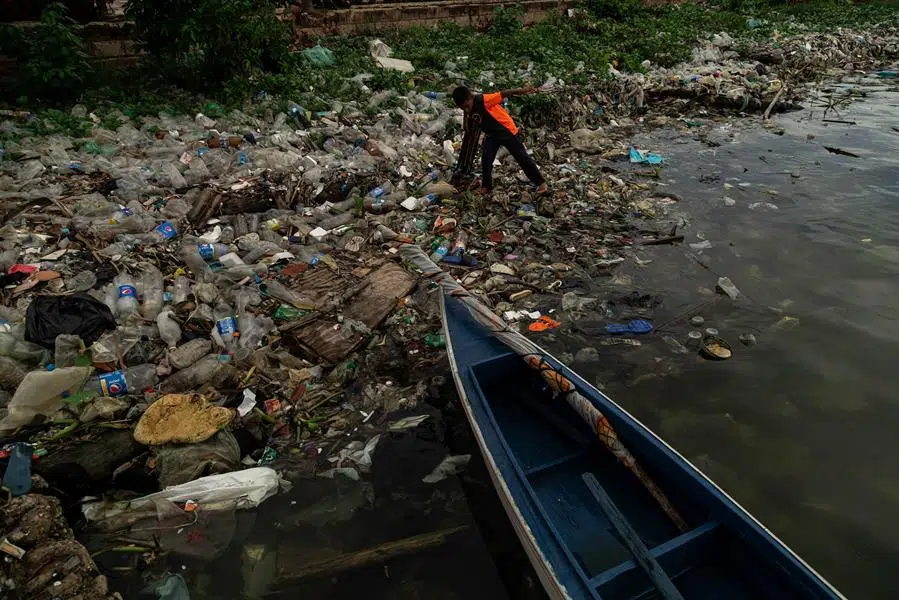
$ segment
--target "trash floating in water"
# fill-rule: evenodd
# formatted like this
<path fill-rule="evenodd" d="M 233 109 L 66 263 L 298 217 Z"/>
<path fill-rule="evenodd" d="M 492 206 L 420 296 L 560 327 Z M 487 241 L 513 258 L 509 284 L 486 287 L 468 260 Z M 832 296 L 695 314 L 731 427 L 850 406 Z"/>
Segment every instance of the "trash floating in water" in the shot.
<path fill-rule="evenodd" d="M 711 360 L 725 360 L 731 358 L 733 354 L 729 345 L 721 338 L 713 336 L 708 336 L 702 340 L 701 349 L 701 354 L 705 357 Z"/>
<path fill-rule="evenodd" d="M 633 334 L 645 334 L 653 331 L 653 326 L 649 321 L 642 319 L 634 319 L 627 323 L 611 323 L 606 326 L 606 331 L 611 334 L 624 334 L 628 333 Z"/>
<path fill-rule="evenodd" d="M 664 161 L 663 157 L 655 153 L 645 151 L 638 149 L 635 147 L 631 147 L 629 153 L 629 158 L 631 163 L 658 165 L 663 163 Z"/>

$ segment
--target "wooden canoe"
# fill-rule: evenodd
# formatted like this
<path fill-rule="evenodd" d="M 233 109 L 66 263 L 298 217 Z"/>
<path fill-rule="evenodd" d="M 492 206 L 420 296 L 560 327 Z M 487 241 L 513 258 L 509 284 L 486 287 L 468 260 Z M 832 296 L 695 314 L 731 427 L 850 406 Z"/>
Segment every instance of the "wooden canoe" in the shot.
<path fill-rule="evenodd" d="M 459 395 L 498 494 L 524 548 L 550 598 L 579 599 L 752 600 L 839 599 L 844 597 L 751 515 L 684 458 L 630 414 L 547 353 L 545 362 L 575 385 L 578 392 L 604 414 L 622 442 L 682 518 L 679 528 L 643 483 L 609 451 L 569 405 L 556 399 L 544 379 L 473 317 L 459 300 L 443 293 L 442 312 L 448 354 Z"/>

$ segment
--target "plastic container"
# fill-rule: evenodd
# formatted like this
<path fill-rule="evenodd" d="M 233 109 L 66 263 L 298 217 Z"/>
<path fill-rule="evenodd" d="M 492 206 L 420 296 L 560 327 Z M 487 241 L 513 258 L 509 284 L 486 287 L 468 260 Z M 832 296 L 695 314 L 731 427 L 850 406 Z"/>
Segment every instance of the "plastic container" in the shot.
<path fill-rule="evenodd" d="M 121 273 L 114 279 L 115 301 L 114 313 L 118 319 L 126 318 L 138 310 L 139 306 L 137 290 L 132 277 L 125 273 Z"/>
<path fill-rule="evenodd" d="M 27 374 L 17 389 L 7 408 L 9 413 L 0 423 L 0 434 L 6 434 L 30 422 L 37 416 L 42 415 L 48 417 L 52 416 L 61 408 L 63 396 L 78 392 L 93 370 L 91 367 L 70 367 L 56 369 L 49 371 L 33 371 Z"/>
<path fill-rule="evenodd" d="M 209 339 L 197 338 L 169 351 L 168 356 L 170 366 L 179 370 L 187 368 L 194 364 L 209 353 L 212 348 L 212 343 Z"/>
<path fill-rule="evenodd" d="M 140 307 L 140 311 L 144 318 L 151 320 L 155 319 L 162 309 L 163 303 L 163 277 L 158 268 L 151 264 L 144 264 L 142 278 L 142 291 L 143 301 Z"/>
<path fill-rule="evenodd" d="M 182 335 L 181 329 L 177 322 L 172 319 L 172 313 L 169 311 L 165 311 L 158 314 L 156 321 L 160 336 L 169 348 L 174 348 L 180 340 Z"/>
<path fill-rule="evenodd" d="M 389 212 L 396 209 L 397 205 L 395 201 L 390 199 L 385 199 L 379 196 L 380 197 L 368 198 L 364 199 L 364 207 L 367 212 L 375 214 L 381 214 Z"/>
<path fill-rule="evenodd" d="M 84 386 L 84 390 L 98 393 L 103 396 L 114 397 L 140 393 L 144 390 L 155 387 L 158 382 L 155 365 L 149 363 L 127 368 L 123 371 L 115 371 L 108 373 L 104 373 L 88 381 Z"/>
<path fill-rule="evenodd" d="M 187 300 L 191 292 L 191 284 L 189 279 L 184 276 L 180 276 L 175 279 L 173 291 L 173 304 L 179 304 Z"/>
<path fill-rule="evenodd" d="M 223 368 L 224 364 L 220 359 L 219 354 L 208 354 L 200 359 L 189 367 L 175 373 L 160 384 L 160 389 L 166 393 L 183 392 L 193 390 L 211 380 L 219 370 Z"/>
<path fill-rule="evenodd" d="M 240 334 L 238 328 L 238 324 L 233 309 L 222 301 L 214 308 L 214 314 L 215 322 L 211 334 L 212 338 L 218 346 L 232 354 L 236 346 L 236 341 Z"/>
<path fill-rule="evenodd" d="M 434 251 L 430 256 L 431 261 L 435 263 L 442 261 L 444 257 L 448 255 L 451 244 L 450 240 L 444 239 L 440 244 Z"/>
<path fill-rule="evenodd" d="M 204 260 L 209 261 L 217 259 L 230 252 L 230 248 L 226 244 L 214 243 L 202 243 L 197 245 L 197 251 Z"/>
<path fill-rule="evenodd" d="M 167 242 L 177 236 L 177 232 L 174 225 L 169 221 L 164 221 L 158 225 L 144 237 L 145 243 L 152 244 L 158 244 Z"/>

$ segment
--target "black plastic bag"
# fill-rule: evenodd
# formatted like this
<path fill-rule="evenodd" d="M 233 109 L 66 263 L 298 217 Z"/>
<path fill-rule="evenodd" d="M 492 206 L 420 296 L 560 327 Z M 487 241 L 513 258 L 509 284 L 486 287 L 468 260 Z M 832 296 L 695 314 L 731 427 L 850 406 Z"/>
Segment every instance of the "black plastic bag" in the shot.
<path fill-rule="evenodd" d="M 56 337 L 61 334 L 72 334 L 80 336 L 86 345 L 93 344 L 104 332 L 117 329 L 116 321 L 109 308 L 103 303 L 84 293 L 67 296 L 36 296 L 27 309 L 25 339 L 50 349 L 54 349 Z"/>

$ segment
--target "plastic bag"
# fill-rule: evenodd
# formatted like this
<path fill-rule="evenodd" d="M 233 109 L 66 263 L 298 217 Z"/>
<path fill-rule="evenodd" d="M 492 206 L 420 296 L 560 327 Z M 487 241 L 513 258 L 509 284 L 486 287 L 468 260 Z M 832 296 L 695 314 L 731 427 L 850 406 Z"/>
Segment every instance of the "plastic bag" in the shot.
<path fill-rule="evenodd" d="M 304 58 L 314 65 L 319 66 L 333 66 L 335 61 L 333 52 L 319 45 L 313 46 L 315 47 L 305 49 L 301 53 Z"/>
<path fill-rule="evenodd" d="M 190 482 L 202 476 L 230 472 L 239 468 L 240 448 L 234 436 L 228 430 L 222 430 L 207 442 L 187 445 L 169 445 L 161 446 L 156 449 L 157 465 L 160 485 L 165 488 Z"/>
<path fill-rule="evenodd" d="M 55 338 L 61 334 L 79 335 L 87 345 L 94 343 L 105 331 L 115 330 L 117 326 L 115 319 L 107 306 L 103 303 L 84 293 L 69 296 L 39 296 L 34 299 L 26 311 L 26 326 L 25 339 L 50 349 L 55 349 Z"/>
<path fill-rule="evenodd" d="M 0 434 L 7 433 L 29 423 L 38 415 L 50 416 L 62 407 L 62 392 L 73 394 L 80 390 L 93 371 L 93 367 L 70 367 L 56 369 L 52 371 L 33 371 L 27 374 L 17 389 L 8 406 L 8 414 L 0 423 Z"/>

